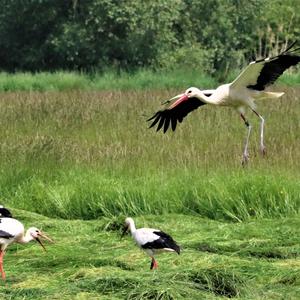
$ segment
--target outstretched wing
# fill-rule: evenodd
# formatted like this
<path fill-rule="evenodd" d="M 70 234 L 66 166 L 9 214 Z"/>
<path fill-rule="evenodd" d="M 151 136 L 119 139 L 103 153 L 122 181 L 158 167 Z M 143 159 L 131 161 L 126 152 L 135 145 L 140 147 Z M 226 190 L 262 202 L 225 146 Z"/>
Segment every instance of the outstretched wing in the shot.
<path fill-rule="evenodd" d="M 195 97 L 191 97 L 186 100 L 181 102 L 176 105 L 172 105 L 165 109 L 157 112 L 150 118 L 146 121 L 153 121 L 150 126 L 149 128 L 150 128 L 154 127 L 158 122 L 158 125 L 156 131 L 159 131 L 162 127 L 164 134 L 168 129 L 171 123 L 171 127 L 174 132 L 175 131 L 177 124 L 177 122 L 181 123 L 184 118 L 185 117 L 191 112 L 201 106 L 205 104 L 206 104 Z"/>
<path fill-rule="evenodd" d="M 261 91 L 265 89 L 268 86 L 272 84 L 282 75 L 284 71 L 292 66 L 297 65 L 300 61 L 300 56 L 295 54 L 300 51 L 300 47 L 293 50 L 290 49 L 297 43 L 295 42 L 283 52 L 277 56 L 260 60 L 255 61 L 250 63 L 243 71 L 231 84 L 232 88 L 246 87 L 254 90 Z"/>
<path fill-rule="evenodd" d="M 180 248 L 170 235 L 162 231 L 155 231 L 152 233 L 159 237 L 158 238 L 150 242 L 143 244 L 142 247 L 144 249 L 172 249 L 178 253 L 179 255 L 180 253 Z"/>

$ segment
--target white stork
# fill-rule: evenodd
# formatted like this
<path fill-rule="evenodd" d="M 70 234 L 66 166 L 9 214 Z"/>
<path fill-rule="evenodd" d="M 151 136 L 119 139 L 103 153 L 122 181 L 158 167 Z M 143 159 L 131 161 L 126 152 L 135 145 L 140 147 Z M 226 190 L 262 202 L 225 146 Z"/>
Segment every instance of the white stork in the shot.
<path fill-rule="evenodd" d="M 154 255 L 163 252 L 176 252 L 180 255 L 180 248 L 170 235 L 164 232 L 157 229 L 148 228 L 144 228 L 136 229 L 135 224 L 132 218 L 126 218 L 123 232 L 122 237 L 126 233 L 129 228 L 131 234 L 137 245 L 147 253 L 151 258 L 151 262 L 150 269 L 156 269 L 158 266 L 157 262 L 154 257 Z"/>
<path fill-rule="evenodd" d="M 29 228 L 24 235 L 25 232 L 23 224 L 17 220 L 11 217 L 0 217 L 0 271 L 3 281 L 6 278 L 3 266 L 3 260 L 6 248 L 13 243 L 19 243 L 23 244 L 35 240 L 40 244 L 45 251 L 46 250 L 40 238 L 43 238 L 51 242 L 53 241 L 38 229 L 34 227 Z M 4 209 L 1 207 L 0 212 Z M 10 213 L 6 208 L 5 211 Z"/>
<path fill-rule="evenodd" d="M 0 218 L 3 217 L 13 218 L 12 217 L 12 215 L 10 211 L 6 208 L 1 205 L 0 208 Z"/>
<path fill-rule="evenodd" d="M 149 128 L 154 127 L 158 122 L 157 131 L 159 131 L 162 127 L 165 134 L 171 124 L 172 130 L 175 131 L 177 122 L 181 123 L 184 117 L 192 111 L 205 104 L 233 107 L 240 115 L 244 122 L 247 128 L 247 135 L 243 153 L 242 164 L 247 163 L 249 159 L 248 148 L 248 144 L 251 130 L 251 126 L 245 116 L 245 108 L 249 107 L 260 119 L 261 123 L 260 130 L 260 151 L 265 155 L 264 134 L 264 119 L 256 110 L 255 100 L 277 98 L 281 97 L 284 93 L 266 92 L 265 88 L 274 83 L 285 70 L 300 63 L 300 56 L 295 54 L 300 48 L 292 49 L 296 43 L 295 42 L 278 56 L 254 61 L 247 66 L 234 81 L 228 84 L 224 84 L 213 90 L 202 91 L 197 88 L 193 87 L 187 89 L 184 94 L 177 95 L 166 102 L 167 103 L 176 100 L 166 108 L 157 112 L 150 118 L 147 121 L 153 120 Z"/>

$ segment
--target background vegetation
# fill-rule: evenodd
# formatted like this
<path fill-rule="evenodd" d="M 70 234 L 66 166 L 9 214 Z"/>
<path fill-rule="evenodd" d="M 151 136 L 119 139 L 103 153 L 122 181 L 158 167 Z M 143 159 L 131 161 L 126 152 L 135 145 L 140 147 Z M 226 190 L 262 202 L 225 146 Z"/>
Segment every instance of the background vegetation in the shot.
<path fill-rule="evenodd" d="M 241 168 L 241 156 L 246 130 L 240 118 L 234 111 L 224 108 L 203 107 L 191 115 L 173 133 L 161 134 L 147 128 L 146 119 L 160 107 L 160 103 L 190 86 L 213 89 L 219 82 L 230 81 L 251 58 L 277 53 L 300 36 L 300 2 L 296 0 L 173 0 L 142 1 L 136 0 L 65 0 L 1 0 L 0 16 L 0 203 L 11 209 L 13 214 L 28 227 L 34 225 L 47 232 L 55 241 L 43 255 L 34 243 L 25 246 L 13 245 L 8 250 L 4 261 L 8 282 L 0 282 L 0 299 L 23 299 L 158 299 L 296 299 L 300 293 L 299 237 L 300 183 L 300 131 L 299 72 L 286 72 L 274 89 L 287 93 L 280 99 L 258 103 L 259 111 L 266 119 L 267 157 L 259 156 L 259 120 L 251 113 L 248 117 L 253 126 L 250 144 L 250 164 L 245 168 Z M 158 257 L 160 267 L 157 272 L 149 272 L 149 259 L 127 237 L 120 241 L 120 229 L 126 216 L 133 216 L 138 227 L 149 226 L 169 232 L 182 247 L 182 255 L 162 255 Z"/>
<path fill-rule="evenodd" d="M 173 95 L 175 91 L 100 91 L 39 92 L 13 92 L 2 95 L 0 103 L 0 126 L 6 129 L 1 131 L 1 171 L 0 175 L 1 197 L 9 205 L 51 216 L 90 219 L 106 216 L 176 213 L 197 214 L 213 219 L 222 219 L 236 221 L 246 220 L 252 217 L 274 217 L 296 215 L 299 211 L 299 177 L 300 163 L 299 140 L 300 135 L 298 88 L 282 88 L 287 93 L 283 98 L 259 103 L 259 112 L 266 117 L 266 144 L 269 152 L 266 158 L 260 157 L 258 149 L 259 120 L 252 113 L 248 116 L 254 127 L 251 143 L 251 161 L 248 169 L 241 168 L 241 155 L 246 131 L 236 111 L 224 108 L 204 107 L 190 116 L 174 133 L 162 134 L 148 129 L 146 119 L 158 108 L 161 101 Z"/>
<path fill-rule="evenodd" d="M 150 67 L 154 69 L 197 69 L 205 73 L 217 75 L 221 78 L 227 76 L 228 71 L 239 67 L 252 58 L 277 53 L 299 37 L 300 25 L 300 2 L 296 0 L 211 0 L 207 1 L 191 0 L 124 1 L 108 0 L 69 0 L 65 1 L 55 0 L 24 1 L 19 0 L 2 0 L 0 15 L 0 70 L 11 71 L 32 71 L 75 70 L 98 71 L 110 69 L 131 71 L 141 67 Z"/>
<path fill-rule="evenodd" d="M 183 72 L 180 69 L 171 71 L 166 70 L 158 72 L 148 69 L 141 69 L 133 73 L 123 72 L 118 72 L 111 70 L 104 73 L 95 73 L 91 74 L 75 72 L 65 71 L 30 73 L 0 73 L 0 92 L 36 91 L 40 92 L 67 91 L 124 91 L 160 90 L 165 89 L 169 94 L 165 97 L 169 98 L 172 93 L 182 93 L 187 87 L 194 86 L 204 89 L 214 88 L 219 85 L 216 77 L 209 76 L 195 70 L 191 70 Z M 278 82 L 288 86 L 300 85 L 300 72 L 287 72 L 279 78 Z M 228 82 L 236 76 L 235 72 L 227 78 Z"/>

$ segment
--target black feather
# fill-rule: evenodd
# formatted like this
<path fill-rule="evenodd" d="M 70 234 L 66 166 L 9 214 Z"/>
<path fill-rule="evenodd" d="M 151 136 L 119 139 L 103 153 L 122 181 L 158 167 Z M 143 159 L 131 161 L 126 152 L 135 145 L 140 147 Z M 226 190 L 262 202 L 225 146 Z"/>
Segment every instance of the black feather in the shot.
<path fill-rule="evenodd" d="M 172 249 L 178 253 L 179 255 L 180 253 L 180 248 L 170 235 L 162 231 L 154 231 L 153 233 L 158 236 L 159 236 L 159 238 L 151 242 L 149 242 L 143 245 L 142 246 L 143 249 L 160 249 L 167 248 Z"/>
<path fill-rule="evenodd" d="M 188 100 L 182 102 L 176 106 L 172 108 L 167 108 L 167 109 L 156 112 L 152 117 L 147 120 L 148 121 L 154 120 L 149 127 L 150 128 L 154 127 L 158 122 L 158 125 L 156 131 L 159 131 L 163 126 L 163 132 L 165 133 L 168 129 L 170 125 L 170 120 L 171 122 L 171 126 L 173 131 L 175 131 L 177 123 L 177 120 L 180 124 L 184 118 L 192 111 L 205 104 L 207 104 L 195 97 L 194 96 L 193 98 L 189 98 Z"/>
<path fill-rule="evenodd" d="M 163 119 L 161 115 L 161 117 L 157 127 L 156 131 L 159 131 L 162 127 L 165 121 L 166 117 L 164 118 Z"/>
<path fill-rule="evenodd" d="M 3 207 L 0 207 L 0 217 L 12 218 L 13 217 L 10 211 L 7 209 Z"/>
<path fill-rule="evenodd" d="M 247 88 L 260 91 L 264 90 L 268 86 L 274 83 L 283 73 L 287 69 L 298 64 L 300 61 L 300 56 L 293 54 L 291 54 L 300 50 L 300 47 L 293 50 L 289 50 L 297 43 L 295 42 L 290 46 L 283 52 L 277 56 L 272 58 L 268 61 L 266 61 L 263 67 L 257 80 L 256 84 L 252 85 L 248 85 Z M 260 62 L 264 60 L 259 60 L 255 62 Z"/>
<path fill-rule="evenodd" d="M 171 122 L 172 130 L 175 131 L 177 123 L 177 121 L 175 117 L 173 117 L 172 119 L 171 117 Z"/>
<path fill-rule="evenodd" d="M 15 237 L 9 233 L 2 230 L 0 230 L 0 238 L 4 238 L 7 239 Z"/>
<path fill-rule="evenodd" d="M 153 119 L 154 119 L 154 120 L 150 127 L 149 128 L 153 127 L 158 122 L 160 118 L 160 114 L 159 113 L 161 112 L 157 112 L 155 115 L 146 121 L 149 121 Z"/>
<path fill-rule="evenodd" d="M 170 114 L 169 116 L 168 114 L 165 119 L 163 133 L 164 131 L 164 133 L 168 130 L 171 118 Z"/>

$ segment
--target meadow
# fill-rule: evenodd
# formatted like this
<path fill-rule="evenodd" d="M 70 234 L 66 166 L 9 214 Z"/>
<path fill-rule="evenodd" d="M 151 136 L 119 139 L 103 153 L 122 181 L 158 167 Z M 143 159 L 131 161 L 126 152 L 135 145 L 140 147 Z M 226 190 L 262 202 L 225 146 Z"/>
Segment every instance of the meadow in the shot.
<path fill-rule="evenodd" d="M 267 148 L 267 157 L 259 155 L 259 121 L 253 114 L 248 116 L 253 128 L 250 144 L 250 163 L 244 169 L 241 165 L 241 156 L 246 130 L 237 113 L 227 108 L 204 107 L 193 113 L 172 133 L 162 134 L 148 128 L 146 120 L 159 108 L 162 101 L 183 91 L 175 84 L 171 86 L 148 86 L 133 90 L 127 82 L 121 89 L 113 89 L 113 78 L 109 89 L 89 88 L 18 89 L 16 85 L 10 88 L 0 88 L 1 163 L 0 170 L 0 200 L 25 224 L 40 227 L 55 240 L 55 244 L 49 245 L 46 255 L 35 245 L 13 246 L 8 250 L 5 260 L 8 281 L 0 285 L 0 296 L 5 299 L 223 299 L 236 297 L 243 299 L 296 299 L 300 291 L 299 237 L 300 183 L 300 115 L 299 87 L 284 85 L 285 76 L 275 89 L 287 93 L 281 99 L 259 103 L 259 111 L 266 119 L 265 141 Z M 182 255 L 162 255 L 158 257 L 159 271 L 150 272 L 148 257 L 137 248 L 129 237 L 120 240 L 120 227 L 126 215 L 136 219 L 138 227 L 147 226 L 160 228 L 171 234 L 183 248 Z M 214 87 L 214 79 L 205 79 L 192 84 L 207 88 Z M 183 83 L 184 89 L 190 85 L 190 79 Z"/>

